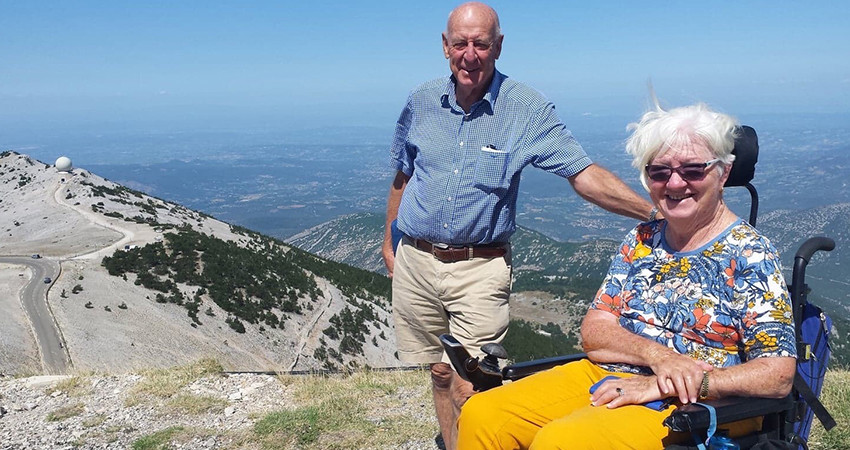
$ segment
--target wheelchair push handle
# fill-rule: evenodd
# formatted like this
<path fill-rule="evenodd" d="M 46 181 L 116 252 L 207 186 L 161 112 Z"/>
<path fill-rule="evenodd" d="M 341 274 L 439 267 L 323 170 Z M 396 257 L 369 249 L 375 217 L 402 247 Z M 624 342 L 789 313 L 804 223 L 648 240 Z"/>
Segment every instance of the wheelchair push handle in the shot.
<path fill-rule="evenodd" d="M 802 305 L 806 291 L 805 280 L 806 268 L 812 256 L 818 251 L 832 251 L 835 247 L 835 243 L 833 239 L 819 236 L 810 238 L 803 243 L 799 248 L 795 256 L 792 275 L 792 282 L 790 287 L 792 296 L 796 305 Z"/>
<path fill-rule="evenodd" d="M 807 263 L 816 251 L 832 251 L 835 247 L 835 241 L 831 238 L 818 236 L 810 238 L 803 243 L 798 250 L 795 256 L 795 261 L 801 258 Z"/>

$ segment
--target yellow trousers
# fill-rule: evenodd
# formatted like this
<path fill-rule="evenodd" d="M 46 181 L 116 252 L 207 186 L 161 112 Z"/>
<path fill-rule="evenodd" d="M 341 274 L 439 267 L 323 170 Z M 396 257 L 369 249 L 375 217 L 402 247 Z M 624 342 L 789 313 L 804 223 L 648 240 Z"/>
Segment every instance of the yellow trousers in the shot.
<path fill-rule="evenodd" d="M 633 405 L 611 409 L 604 406 L 595 407 L 590 404 L 590 387 L 597 381 L 608 375 L 627 377 L 631 375 L 606 371 L 586 359 L 557 367 L 479 394 L 473 395 L 462 408 L 458 423 L 459 431 L 458 450 L 493 449 L 661 449 L 666 445 L 691 440 L 690 434 L 672 432 L 663 425 L 663 421 L 676 408 L 672 406 L 660 412 L 641 405 Z M 738 435 L 761 426 L 760 419 L 735 423 L 731 434 Z"/>

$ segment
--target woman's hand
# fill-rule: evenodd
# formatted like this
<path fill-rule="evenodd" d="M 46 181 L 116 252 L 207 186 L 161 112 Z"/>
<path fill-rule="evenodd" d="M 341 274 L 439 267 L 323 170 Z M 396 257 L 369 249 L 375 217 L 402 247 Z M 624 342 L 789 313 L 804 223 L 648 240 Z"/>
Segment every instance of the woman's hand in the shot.
<path fill-rule="evenodd" d="M 642 404 L 669 397 L 660 393 L 658 387 L 658 383 L 655 376 L 645 376 L 637 375 L 632 377 L 612 379 L 606 381 L 599 386 L 591 396 L 591 402 L 593 406 L 606 406 L 609 408 L 615 408 L 628 405 Z"/>
<path fill-rule="evenodd" d="M 682 404 L 692 403 L 697 401 L 704 374 L 713 370 L 713 366 L 703 361 L 697 360 L 685 355 L 678 354 L 671 351 L 662 354 L 653 359 L 650 367 L 657 378 L 657 387 L 663 396 L 677 395 Z"/>
<path fill-rule="evenodd" d="M 589 310 L 582 323 L 581 335 L 584 349 L 589 359 L 595 363 L 623 363 L 650 367 L 657 378 L 657 388 L 663 397 L 677 396 L 683 404 L 697 401 L 704 372 L 711 372 L 714 368 L 709 364 L 678 353 L 673 350 L 623 328 L 618 322 L 618 317 L 607 311 Z"/>

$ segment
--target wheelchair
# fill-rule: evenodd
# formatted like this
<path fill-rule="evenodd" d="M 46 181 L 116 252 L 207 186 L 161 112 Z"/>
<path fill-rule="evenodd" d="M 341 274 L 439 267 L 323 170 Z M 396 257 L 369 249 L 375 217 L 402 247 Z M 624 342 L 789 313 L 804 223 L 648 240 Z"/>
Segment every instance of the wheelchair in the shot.
<path fill-rule="evenodd" d="M 753 434 L 736 438 L 736 443 L 744 450 L 761 442 L 782 443 L 788 448 L 808 449 L 805 440 L 794 433 L 795 424 L 812 420 L 811 408 L 823 407 L 819 403 L 812 407 L 800 398 L 799 389 L 808 389 L 795 383 L 792 393 L 783 398 L 735 397 L 703 401 L 715 408 L 717 425 L 763 416 L 762 428 Z M 474 357 L 452 336 L 447 334 L 440 337 L 443 346 L 454 368 L 460 377 L 472 383 L 475 390 L 480 392 L 500 385 L 505 381 L 515 381 L 538 372 L 571 362 L 587 358 L 585 354 L 558 356 L 508 365 L 500 369 L 498 360 L 509 358 L 506 352 L 500 344 L 487 344 L 480 349 L 486 355 L 482 358 Z M 751 183 L 754 176 L 759 151 L 757 134 L 752 127 L 742 126 L 733 151 L 736 157 L 725 187 L 745 187 L 750 195 L 749 223 L 755 227 L 758 213 L 758 192 Z M 805 282 L 806 267 L 814 254 L 819 251 L 832 251 L 836 244 L 829 237 L 811 237 L 800 246 L 795 256 L 791 281 L 788 285 L 790 293 L 797 337 L 800 342 L 802 314 L 809 290 Z M 690 433 L 696 436 L 704 436 L 712 421 L 710 410 L 692 403 L 677 408 L 663 423 L 672 431 Z M 808 357 L 812 358 L 810 350 L 804 343 L 798 342 L 798 373 Z M 668 450 L 700 449 L 695 442 L 666 446 Z M 823 408 L 817 414 L 826 413 L 824 427 L 828 430 L 835 424 Z"/>

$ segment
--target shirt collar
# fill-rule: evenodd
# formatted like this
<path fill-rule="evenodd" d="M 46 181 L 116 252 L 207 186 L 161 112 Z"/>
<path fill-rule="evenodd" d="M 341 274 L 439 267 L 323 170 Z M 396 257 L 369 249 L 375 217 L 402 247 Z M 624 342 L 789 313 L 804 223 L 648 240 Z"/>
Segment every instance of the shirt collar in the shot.
<path fill-rule="evenodd" d="M 489 104 L 492 112 L 492 106 L 497 100 L 502 82 L 507 78 L 504 74 L 501 74 L 498 70 L 494 70 L 493 78 L 487 92 L 485 94 L 481 101 L 484 101 Z M 441 102 L 444 107 L 454 107 L 457 105 L 457 101 L 455 92 L 456 78 L 451 74 L 447 79 L 445 90 L 441 97 Z"/>

